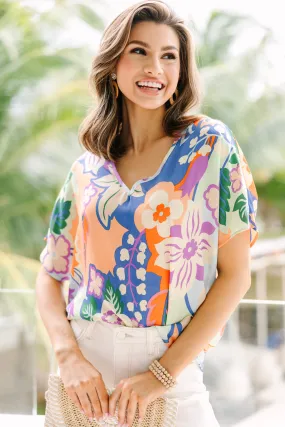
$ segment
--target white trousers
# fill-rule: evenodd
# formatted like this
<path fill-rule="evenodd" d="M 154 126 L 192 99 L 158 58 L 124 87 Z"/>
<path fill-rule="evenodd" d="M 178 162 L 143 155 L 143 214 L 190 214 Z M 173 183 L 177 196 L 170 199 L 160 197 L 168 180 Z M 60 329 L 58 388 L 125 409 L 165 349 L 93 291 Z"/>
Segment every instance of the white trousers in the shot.
<path fill-rule="evenodd" d="M 153 360 L 161 357 L 167 349 L 155 327 L 139 328 L 133 328 L 116 325 L 111 325 L 99 320 L 95 322 L 78 319 L 70 322 L 80 348 L 84 356 L 102 375 L 106 388 L 114 389 L 120 380 L 146 371 Z M 211 405 L 209 401 L 209 394 L 203 382 L 203 373 L 196 363 L 190 363 L 180 374 L 177 378 L 177 386 L 166 392 L 164 396 L 178 401 L 176 427 L 219 427 Z"/>

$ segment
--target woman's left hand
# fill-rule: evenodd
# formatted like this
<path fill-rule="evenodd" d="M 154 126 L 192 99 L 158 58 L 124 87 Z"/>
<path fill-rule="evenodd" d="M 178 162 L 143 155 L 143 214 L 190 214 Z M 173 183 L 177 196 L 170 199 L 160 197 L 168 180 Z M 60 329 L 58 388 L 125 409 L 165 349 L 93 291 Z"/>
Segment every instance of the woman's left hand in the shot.
<path fill-rule="evenodd" d="M 118 418 L 120 425 L 126 424 L 129 427 L 131 427 L 135 417 L 136 410 L 138 404 L 139 412 L 139 416 L 140 422 L 144 418 L 148 404 L 164 394 L 167 390 L 165 386 L 149 371 L 148 371 L 129 378 L 121 380 L 109 398 L 109 411 L 110 415 L 114 416 L 117 402 L 118 402 Z"/>

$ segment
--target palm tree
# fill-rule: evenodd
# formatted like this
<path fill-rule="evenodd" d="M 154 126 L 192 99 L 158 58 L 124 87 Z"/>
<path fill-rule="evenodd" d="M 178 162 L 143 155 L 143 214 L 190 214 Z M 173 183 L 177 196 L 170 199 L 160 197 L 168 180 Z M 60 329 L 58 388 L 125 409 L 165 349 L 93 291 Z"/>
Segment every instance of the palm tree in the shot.
<path fill-rule="evenodd" d="M 257 46 L 250 48 L 238 55 L 233 55 L 233 47 L 244 28 L 251 28 L 257 25 L 250 17 L 231 14 L 223 11 L 212 11 L 204 31 L 200 31 L 191 24 L 198 40 L 198 52 L 197 56 L 204 87 L 204 96 L 201 108 L 203 113 L 224 121 L 232 129 L 246 156 L 254 176 L 259 196 L 259 212 L 264 224 L 264 229 L 270 233 L 271 224 L 281 222 L 285 228 L 285 205 L 283 201 L 283 190 L 285 183 L 285 170 L 284 166 L 285 148 L 283 141 L 285 128 L 284 112 L 285 108 L 285 85 L 276 88 L 269 84 L 266 78 L 272 66 L 267 57 L 268 50 L 274 42 L 272 31 L 259 25 L 264 34 Z M 253 95 L 251 90 L 257 86 L 263 88 L 257 94 Z"/>
<path fill-rule="evenodd" d="M 252 18 L 245 16 L 235 15 L 222 11 L 213 11 L 203 32 L 199 31 L 194 27 L 198 40 L 198 60 L 204 86 L 204 97 L 202 105 L 202 112 L 211 116 L 225 121 L 233 131 L 241 145 L 249 162 L 257 181 L 263 181 L 269 179 L 275 172 L 284 170 L 284 150 L 283 137 L 285 129 L 284 113 L 285 109 L 285 88 L 272 88 L 265 79 L 261 80 L 260 71 L 266 76 L 266 71 L 271 67 L 267 57 L 267 51 L 275 40 L 271 30 L 259 26 L 263 32 L 263 36 L 256 47 L 246 49 L 246 51 L 236 56 L 232 53 L 234 45 L 243 29 L 258 26 Z M 261 93 L 253 97 L 251 91 L 258 81 L 264 87 Z"/>
<path fill-rule="evenodd" d="M 88 103 L 87 66 L 90 61 L 90 53 L 81 48 L 64 48 L 52 47 L 51 35 L 59 35 L 65 18 L 74 14 L 101 31 L 103 23 L 97 14 L 83 3 L 70 6 L 67 1 L 60 1 L 57 6 L 50 11 L 41 14 L 18 3 L 1 0 L 0 5 L 0 90 L 1 107 L 0 112 L 0 201 L 1 213 L 0 232 L 2 237 L 0 249 L 38 258 L 51 209 L 58 190 L 56 179 L 51 176 L 35 175 L 36 171 L 43 166 L 37 157 L 28 163 L 28 171 L 26 159 L 31 159 L 31 154 L 40 149 L 45 152 L 52 143 L 57 143 L 57 152 L 68 141 L 70 150 L 70 140 L 77 147 L 77 137 L 78 125 L 85 114 Z M 66 162 L 61 161 L 60 169 L 67 170 Z"/>

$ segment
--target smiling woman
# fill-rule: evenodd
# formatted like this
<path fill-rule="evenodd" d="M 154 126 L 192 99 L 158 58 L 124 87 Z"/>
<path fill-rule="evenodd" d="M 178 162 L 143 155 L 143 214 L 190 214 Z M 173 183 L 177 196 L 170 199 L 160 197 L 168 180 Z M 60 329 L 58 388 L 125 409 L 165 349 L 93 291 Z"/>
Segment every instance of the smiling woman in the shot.
<path fill-rule="evenodd" d="M 180 18 L 162 1 L 146 1 L 132 6 L 120 14 L 104 32 L 99 52 L 94 60 L 90 79 L 97 98 L 97 105 L 81 126 L 81 141 L 87 150 L 72 166 L 55 204 L 47 236 L 47 243 L 41 254 L 42 269 L 37 280 L 37 298 L 40 312 L 51 339 L 59 365 L 56 389 L 61 391 L 55 400 L 54 388 L 49 394 L 57 405 L 54 415 L 63 417 L 62 423 L 67 426 L 80 425 L 91 425 L 79 412 L 101 420 L 99 424 L 93 420 L 93 426 L 107 426 L 109 421 L 136 427 L 140 417 L 145 427 L 218 427 L 203 379 L 203 364 L 206 351 L 217 344 L 222 335 L 226 322 L 250 284 L 249 249 L 255 242 L 258 234 L 255 222 L 257 194 L 250 170 L 242 151 L 231 130 L 222 122 L 207 116 L 187 115 L 187 111 L 198 102 L 199 96 L 194 50 L 189 32 Z M 63 280 L 69 280 L 67 306 L 62 303 L 59 285 Z M 66 403 L 69 397 L 68 411 L 60 407 L 63 398 Z M 53 407 L 50 400 L 48 419 L 53 419 Z"/>

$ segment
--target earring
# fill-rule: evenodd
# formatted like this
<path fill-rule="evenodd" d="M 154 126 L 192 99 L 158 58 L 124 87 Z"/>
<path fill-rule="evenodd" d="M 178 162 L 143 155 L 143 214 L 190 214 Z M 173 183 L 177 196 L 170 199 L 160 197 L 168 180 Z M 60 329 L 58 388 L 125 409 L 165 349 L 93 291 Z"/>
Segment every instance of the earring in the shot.
<path fill-rule="evenodd" d="M 169 101 L 172 106 L 177 99 L 179 95 L 179 94 L 177 87 L 174 93 L 169 100 Z M 174 100 L 173 95 L 175 95 L 175 99 Z"/>
<path fill-rule="evenodd" d="M 115 80 L 117 76 L 116 75 L 115 73 L 112 73 L 111 76 L 114 81 L 112 82 L 114 89 L 115 87 L 116 94 L 116 98 L 118 98 L 119 92 L 118 84 L 117 84 Z"/>

